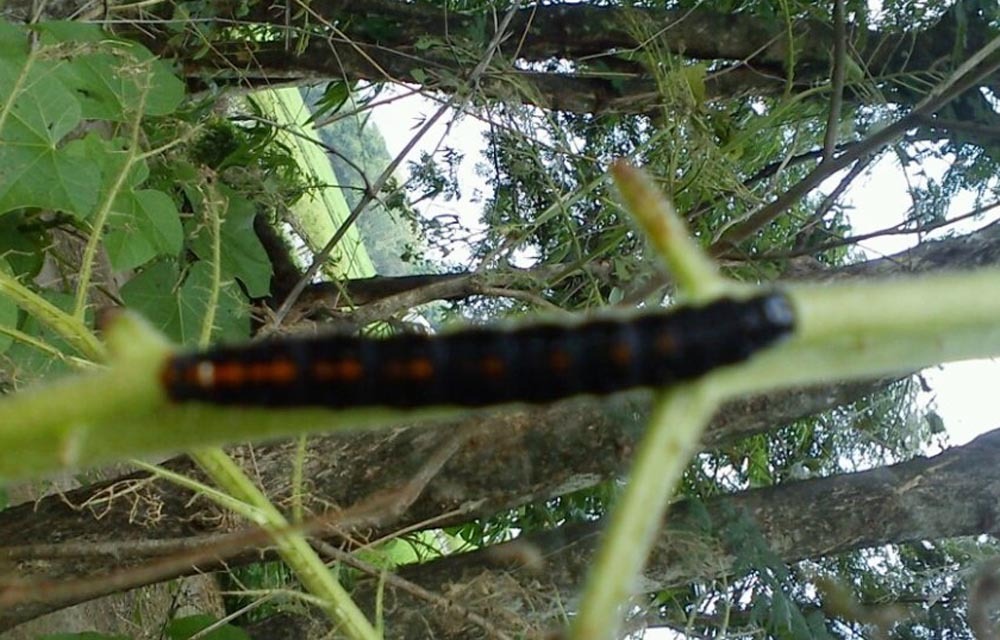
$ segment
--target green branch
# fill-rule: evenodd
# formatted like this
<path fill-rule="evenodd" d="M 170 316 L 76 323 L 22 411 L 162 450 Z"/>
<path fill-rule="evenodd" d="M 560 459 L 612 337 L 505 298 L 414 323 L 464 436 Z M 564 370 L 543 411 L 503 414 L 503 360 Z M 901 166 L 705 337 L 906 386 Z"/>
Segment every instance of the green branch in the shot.
<path fill-rule="evenodd" d="M 41 296 L 19 283 L 12 275 L 0 270 L 0 295 L 12 300 L 15 304 L 31 316 L 54 331 L 83 355 L 96 362 L 105 361 L 107 351 L 82 320 L 64 312 Z"/>
<path fill-rule="evenodd" d="M 257 440 L 304 433 L 387 426 L 406 419 L 454 415 L 458 410 L 442 408 L 405 412 L 374 408 L 337 411 L 318 409 L 238 409 L 195 404 L 174 405 L 168 402 L 158 377 L 169 350 L 159 335 L 134 318 L 125 316 L 108 329 L 108 341 L 122 343 L 106 369 L 76 375 L 0 398 L 0 478 L 40 476 L 64 469 L 89 466 L 109 460 L 246 440 Z M 741 364 L 712 374 L 733 394 L 793 387 L 811 383 L 870 378 L 914 370 L 946 361 L 1000 356 L 1000 270 L 990 269 L 977 272 L 858 284 L 793 287 L 788 293 L 799 317 L 795 337 Z"/>
<path fill-rule="evenodd" d="M 139 94 L 139 103 L 135 109 L 130 128 L 130 137 L 124 152 L 125 157 L 119 172 L 114 178 L 103 200 L 95 213 L 88 240 L 81 258 L 77 289 L 74 304 L 73 316 L 79 320 L 84 318 L 94 266 L 98 249 L 104 239 L 104 230 L 117 198 L 127 185 L 128 178 L 136 164 L 142 160 L 140 137 L 145 109 L 148 87 Z"/>

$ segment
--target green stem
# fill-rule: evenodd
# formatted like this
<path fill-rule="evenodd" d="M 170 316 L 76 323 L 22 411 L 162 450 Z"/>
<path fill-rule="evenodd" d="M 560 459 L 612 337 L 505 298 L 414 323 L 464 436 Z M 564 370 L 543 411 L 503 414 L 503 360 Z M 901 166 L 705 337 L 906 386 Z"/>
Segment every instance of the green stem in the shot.
<path fill-rule="evenodd" d="M 360 640 L 377 640 L 380 636 L 301 533 L 291 529 L 283 515 L 224 450 L 218 447 L 201 447 L 190 454 L 205 474 L 209 476 L 222 491 L 203 486 L 191 479 L 159 468 L 154 472 L 189 489 L 200 492 L 224 507 L 248 519 L 268 532 L 282 558 L 297 576 L 307 591 L 317 599 L 318 605 L 349 638 Z M 212 278 L 199 340 L 202 347 L 210 344 L 221 285 L 221 211 L 225 207 L 213 185 L 208 183 L 203 201 L 203 207 L 212 238 Z"/>
<path fill-rule="evenodd" d="M 15 304 L 37 320 L 50 328 L 82 354 L 93 361 L 104 361 L 106 357 L 106 349 L 81 320 L 64 312 L 34 292 L 19 283 L 13 276 L 0 269 L 0 295 L 12 300 Z"/>
<path fill-rule="evenodd" d="M 201 468 L 228 494 L 253 507 L 264 521 L 256 523 L 269 531 L 282 558 L 296 574 L 308 592 L 320 600 L 319 605 L 331 619 L 339 624 L 339 629 L 350 638 L 361 640 L 378 640 L 379 635 L 302 535 L 291 530 L 286 519 L 233 461 L 223 451 L 216 449 L 195 450 L 191 455 Z"/>
<path fill-rule="evenodd" d="M 646 173 L 620 160 L 612 166 L 611 171 L 620 192 L 628 208 L 650 240 L 656 253 L 662 258 L 677 282 L 678 289 L 696 300 L 706 300 L 717 296 L 738 286 L 720 276 L 715 264 L 689 234 L 685 224 L 677 214 L 670 202 L 653 183 Z"/>
<path fill-rule="evenodd" d="M 199 338 L 199 345 L 206 348 L 211 342 L 211 336 L 214 326 L 221 286 L 221 221 L 220 210 L 225 208 L 224 202 L 220 202 L 218 190 L 211 184 L 207 184 L 207 192 L 203 200 L 203 207 L 211 232 L 212 245 L 211 276 L 211 286 L 206 303 L 206 309 Z"/>
<path fill-rule="evenodd" d="M 73 313 L 74 318 L 81 321 L 85 313 L 92 274 L 98 248 L 103 239 L 103 231 L 114 205 L 115 200 L 123 188 L 134 165 L 140 157 L 139 141 L 145 104 L 147 96 L 145 91 L 141 91 L 131 126 L 130 137 L 125 153 L 125 159 L 120 170 L 105 195 L 96 212 L 89 237 L 82 256 Z"/>
<path fill-rule="evenodd" d="M 50 358 L 66 362 L 73 366 L 83 369 L 96 366 L 93 362 L 67 355 L 62 351 L 56 347 L 34 336 L 13 328 L 5 326 L 0 326 L 0 335 L 6 336 L 15 341 L 38 350 Z"/>
<path fill-rule="evenodd" d="M 695 450 L 704 427 L 718 406 L 717 388 L 707 378 L 694 383 L 679 385 L 665 392 L 654 408 L 648 429 L 638 449 L 627 486 L 620 500 L 614 507 L 610 524 L 588 579 L 578 613 L 573 621 L 571 637 L 575 640 L 606 640 L 614 637 L 624 615 L 623 608 L 632 594 L 633 587 L 661 528 L 669 498 Z"/>
<path fill-rule="evenodd" d="M 0 399 L 0 477 L 40 476 L 71 466 L 89 466 L 106 460 L 248 440 L 377 425 L 387 426 L 405 419 L 454 415 L 458 410 L 436 407 L 408 413 L 375 408 L 334 411 L 319 409 L 236 409 L 188 403 L 176 406 L 167 402 L 158 377 L 169 348 L 147 330 L 126 332 L 116 325 L 108 330 L 108 340 L 120 343 L 119 354 L 109 368 L 80 374 Z M 979 272 L 927 276 L 916 279 L 841 285 L 797 286 L 788 292 L 799 317 L 795 337 L 740 364 L 715 372 L 727 395 L 776 389 L 826 381 L 870 378 L 909 371 L 946 361 L 1000 356 L 1000 270 L 990 269 Z M 134 328 L 144 326 L 134 321 L 120 323 Z"/>

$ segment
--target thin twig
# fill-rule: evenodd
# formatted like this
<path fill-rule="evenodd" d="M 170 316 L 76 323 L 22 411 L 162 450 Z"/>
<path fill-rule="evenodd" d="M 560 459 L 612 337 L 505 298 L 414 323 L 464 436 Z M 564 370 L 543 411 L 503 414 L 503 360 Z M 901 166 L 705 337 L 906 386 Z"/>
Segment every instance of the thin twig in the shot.
<path fill-rule="evenodd" d="M 775 200 L 730 229 L 708 249 L 713 258 L 727 256 L 738 243 L 765 226 L 807 194 L 829 176 L 902 135 L 921 121 L 923 117 L 935 112 L 994 73 L 1000 66 L 1000 59 L 989 60 L 1000 48 L 1000 35 L 991 41 L 958 68 L 950 77 L 936 87 L 906 116 L 878 131 L 840 155 L 822 162 L 800 181 L 791 187 Z"/>
<path fill-rule="evenodd" d="M 834 34 L 833 68 L 831 82 L 832 92 L 824 142 L 823 161 L 827 161 L 833 158 L 837 141 L 843 101 L 846 59 L 846 34 L 844 0 L 834 0 L 833 14 Z"/>
<path fill-rule="evenodd" d="M 180 575 L 194 567 L 214 566 L 249 549 L 260 549 L 268 546 L 273 536 L 289 533 L 305 535 L 319 535 L 335 529 L 348 530 L 369 527 L 383 527 L 403 514 L 421 494 L 428 484 L 465 442 L 471 431 L 466 429 L 454 434 L 402 487 L 377 493 L 359 504 L 334 513 L 326 513 L 301 523 L 294 523 L 280 530 L 268 530 L 255 526 L 235 533 L 167 541 L 149 541 L 136 549 L 150 553 L 179 549 L 181 553 L 159 559 L 143 566 L 127 568 L 80 580 L 0 578 L 0 609 L 31 602 L 76 603 L 106 594 L 135 588 Z M 120 544 L 105 543 L 93 545 L 80 543 L 73 551 L 80 554 L 88 546 L 91 554 L 106 555 L 112 559 L 119 558 L 122 549 Z M 38 544 L 0 548 L 0 560 L 18 560 L 40 550 Z M 46 545 L 54 556 L 63 555 L 66 550 L 57 545 Z"/>
<path fill-rule="evenodd" d="M 332 559 L 374 577 L 380 578 L 387 584 L 418 599 L 423 600 L 444 610 L 454 611 L 469 621 L 486 631 L 489 637 L 501 640 L 512 640 L 510 636 L 497 629 L 495 625 L 482 616 L 458 604 L 451 600 L 376 566 L 362 560 L 353 554 L 344 551 L 329 543 L 317 540 L 313 542 L 314 547 L 322 554 L 328 556 Z"/>

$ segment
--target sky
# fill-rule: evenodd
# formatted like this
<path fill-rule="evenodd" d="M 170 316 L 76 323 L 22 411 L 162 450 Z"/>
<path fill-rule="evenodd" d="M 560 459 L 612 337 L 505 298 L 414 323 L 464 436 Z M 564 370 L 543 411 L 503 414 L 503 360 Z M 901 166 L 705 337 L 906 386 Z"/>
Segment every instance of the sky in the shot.
<path fill-rule="evenodd" d="M 976 360 L 947 364 L 925 370 L 923 376 L 931 389 L 931 393 L 922 393 L 919 400 L 926 405 L 934 407 L 943 420 L 952 445 L 962 445 L 982 433 L 1000 426 L 1000 407 L 991 401 L 1000 377 L 1000 363 L 994 360 Z M 909 206 L 906 179 L 894 156 L 881 160 L 874 168 L 871 176 L 858 182 L 848 195 L 848 201 L 855 207 L 849 216 L 855 233 L 862 234 L 888 227 L 902 220 Z M 916 244 L 918 239 L 914 235 L 879 237 L 862 243 L 861 248 L 871 257 L 895 253 Z M 965 233 L 982 227 L 998 219 L 996 212 L 978 220 L 962 222 L 948 228 L 956 233 Z M 951 205 L 950 216 L 959 215 L 973 208 L 972 197 L 958 197 Z M 932 175 L 940 175 L 946 167 L 945 160 L 925 162 L 922 168 Z"/>

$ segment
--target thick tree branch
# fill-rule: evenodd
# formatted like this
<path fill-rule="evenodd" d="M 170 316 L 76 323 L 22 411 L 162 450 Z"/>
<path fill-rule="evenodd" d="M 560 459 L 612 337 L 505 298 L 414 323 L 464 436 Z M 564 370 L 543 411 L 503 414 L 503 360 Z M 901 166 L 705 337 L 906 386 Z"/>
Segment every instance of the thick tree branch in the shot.
<path fill-rule="evenodd" d="M 793 25 L 791 43 L 784 22 L 759 19 L 749 14 L 722 14 L 703 7 L 684 11 L 570 4 L 523 8 L 512 19 L 512 36 L 500 52 L 509 62 L 495 65 L 484 74 L 480 87 L 486 97 L 525 102 L 546 108 L 589 113 L 652 113 L 662 100 L 651 76 L 626 64 L 624 72 L 617 53 L 648 44 L 649 35 L 640 33 L 636 25 L 660 27 L 652 36 L 665 51 L 694 60 L 728 63 L 728 68 L 707 78 L 706 96 L 775 95 L 785 90 L 785 78 L 794 77 L 796 85 L 808 89 L 825 80 L 837 37 L 825 22 L 800 20 Z M 288 39 L 281 32 L 270 42 L 227 41 L 219 37 L 206 49 L 204 32 L 193 36 L 187 44 L 173 30 L 156 33 L 156 21 L 146 12 L 132 25 L 126 12 L 114 12 L 116 30 L 137 39 L 158 54 L 177 58 L 189 76 L 222 83 L 228 78 L 242 87 L 304 80 L 310 77 L 344 77 L 350 80 L 399 81 L 422 85 L 427 89 L 451 92 L 489 36 L 482 31 L 492 18 L 479 13 L 454 13 L 426 4 L 409 4 L 384 0 L 312 2 L 298 23 L 289 24 L 284 8 L 259 2 L 250 5 L 250 15 L 236 15 L 233 9 L 244 6 L 220 1 L 209 9 L 214 23 L 229 35 L 254 22 L 290 30 L 293 43 L 305 34 L 304 47 L 286 50 Z M 990 39 L 988 24 L 958 18 L 969 11 L 961 1 L 934 26 L 922 32 L 894 33 L 871 31 L 845 34 L 852 61 L 876 78 L 884 73 L 934 76 L 944 60 L 962 60 Z M 923 97 L 906 82 L 880 87 L 890 101 L 912 107 Z M 515 59 L 542 65 L 558 59 L 577 60 L 572 71 L 547 72 L 514 68 Z M 19 0 L 5 5 L 6 16 L 30 16 L 30 3 Z M 48 3 L 55 16 L 64 18 L 83 3 Z M 306 32 L 300 26 L 308 13 L 310 24 L 337 24 L 337 31 Z M 797 67 L 791 75 L 785 67 L 790 47 L 795 46 Z M 866 99 L 848 86 L 845 97 L 855 103 Z M 959 31 L 964 50 L 953 50 Z"/>
<path fill-rule="evenodd" d="M 783 484 L 713 499 L 698 505 L 682 501 L 671 509 L 661 539 L 651 557 L 639 591 L 644 593 L 732 575 L 735 561 L 746 549 L 727 549 L 719 532 L 730 526 L 754 526 L 770 550 L 783 562 L 825 557 L 858 549 L 981 534 L 996 535 L 1000 530 L 1000 510 L 995 497 L 1000 494 L 1000 430 L 994 430 L 961 447 L 952 448 L 939 455 L 862 472 Z M 405 568 L 399 576 L 437 593 L 446 593 L 472 610 L 484 611 L 508 633 L 526 634 L 561 627 L 565 611 L 570 609 L 592 561 L 604 523 L 597 521 L 524 535 L 510 543 Z M 474 638 L 478 631 L 473 626 L 390 588 L 386 594 L 388 627 L 399 638 Z M 518 611 L 518 616 L 500 616 L 500 611 Z"/>

